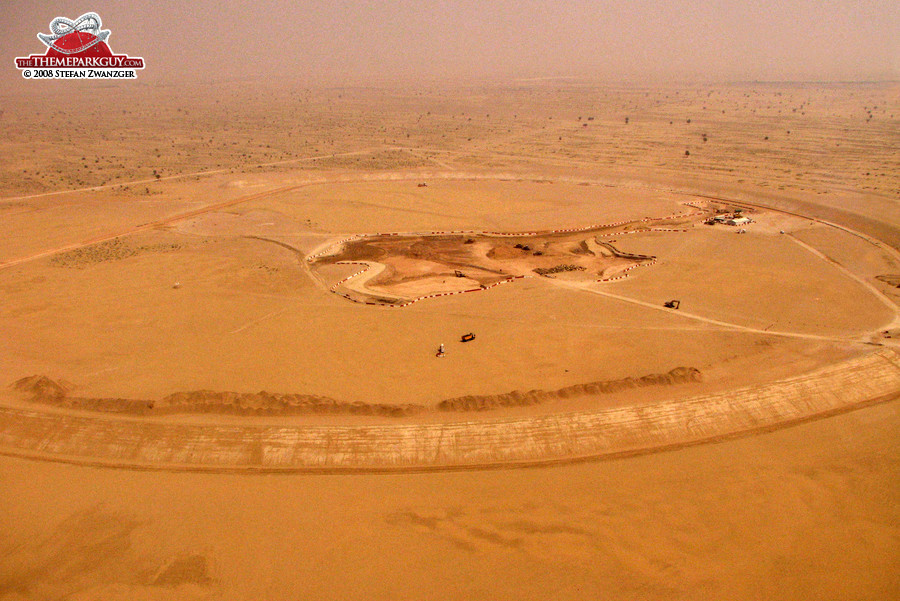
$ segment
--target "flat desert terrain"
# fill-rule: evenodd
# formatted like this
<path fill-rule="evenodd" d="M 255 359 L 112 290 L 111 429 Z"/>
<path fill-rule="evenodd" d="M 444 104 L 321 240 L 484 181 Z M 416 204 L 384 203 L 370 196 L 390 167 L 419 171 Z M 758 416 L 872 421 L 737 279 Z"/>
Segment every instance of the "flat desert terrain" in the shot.
<path fill-rule="evenodd" d="M 458 88 L 261 88 L 232 83 L 194 90 L 139 84 L 106 95 L 67 81 L 67 102 L 36 106 L 33 95 L 0 98 L 0 316 L 0 599 L 583 599 L 893 599 L 900 595 L 900 404 L 900 108 L 897 84 L 747 84 L 643 88 L 551 80 Z"/>

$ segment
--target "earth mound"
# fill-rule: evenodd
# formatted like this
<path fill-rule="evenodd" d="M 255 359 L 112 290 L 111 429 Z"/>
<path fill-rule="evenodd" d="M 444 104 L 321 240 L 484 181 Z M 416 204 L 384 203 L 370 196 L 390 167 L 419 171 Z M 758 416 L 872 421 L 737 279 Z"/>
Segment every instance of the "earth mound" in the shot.
<path fill-rule="evenodd" d="M 11 385 L 12 390 L 30 395 L 32 398 L 41 399 L 63 399 L 75 386 L 63 380 L 55 381 L 43 375 L 34 375 L 19 379 Z"/>
<path fill-rule="evenodd" d="M 54 381 L 44 376 L 31 376 L 14 382 L 11 388 L 28 395 L 31 402 L 82 410 L 139 415 L 194 414 L 267 415 L 347 415 L 393 417 L 408 417 L 435 410 L 441 412 L 468 412 L 527 406 L 582 396 L 609 394 L 635 388 L 681 384 L 703 381 L 701 371 L 692 367 L 677 367 L 666 373 L 578 384 L 554 390 L 513 391 L 508 393 L 489 395 L 471 395 L 442 400 L 433 406 L 405 403 L 371 403 L 360 401 L 343 401 L 322 395 L 272 393 L 264 391 L 253 393 L 203 390 L 175 392 L 158 400 L 76 397 L 68 396 L 74 386 L 64 381 Z"/>
<path fill-rule="evenodd" d="M 691 367 L 677 367 L 664 374 L 652 374 L 636 378 L 626 378 L 615 380 L 594 382 L 574 385 L 551 391 L 543 390 L 532 390 L 527 392 L 517 391 L 497 395 L 463 396 L 441 401 L 436 407 L 441 411 L 482 411 L 501 408 L 526 406 L 578 396 L 614 393 L 629 389 L 651 386 L 670 385 L 702 381 L 702 374 L 698 369 Z"/>

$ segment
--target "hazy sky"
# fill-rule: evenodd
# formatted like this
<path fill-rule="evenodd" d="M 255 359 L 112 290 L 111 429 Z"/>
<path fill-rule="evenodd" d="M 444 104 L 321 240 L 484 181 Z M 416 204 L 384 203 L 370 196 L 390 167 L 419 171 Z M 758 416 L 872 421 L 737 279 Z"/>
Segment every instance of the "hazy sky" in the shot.
<path fill-rule="evenodd" d="M 112 34 L 108 42 L 114 52 L 143 56 L 148 66 L 138 77 L 146 81 L 256 76 L 333 84 L 454 79 L 566 76 L 637 81 L 660 79 L 707 80 L 851 80 L 900 78 L 900 0 L 630 0 L 626 1 L 592 0 L 268 0 L 233 2 L 225 0 L 88 1 L 0 0 L 0 47 L 4 56 L 0 82 L 22 81 L 13 64 L 14 57 L 45 51 L 35 34 L 48 31 L 48 23 L 56 16 L 76 17 L 87 11 L 97 11 Z"/>

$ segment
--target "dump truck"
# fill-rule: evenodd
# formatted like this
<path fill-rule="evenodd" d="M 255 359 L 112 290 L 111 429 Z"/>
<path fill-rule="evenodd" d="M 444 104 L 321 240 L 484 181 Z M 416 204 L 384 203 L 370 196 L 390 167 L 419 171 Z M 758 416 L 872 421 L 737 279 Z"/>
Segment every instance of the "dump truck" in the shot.
<path fill-rule="evenodd" d="M 475 337 L 474 333 L 466 333 L 468 334 L 464 334 L 461 338 L 461 342 L 467 342 L 471 341 L 475 339 Z"/>

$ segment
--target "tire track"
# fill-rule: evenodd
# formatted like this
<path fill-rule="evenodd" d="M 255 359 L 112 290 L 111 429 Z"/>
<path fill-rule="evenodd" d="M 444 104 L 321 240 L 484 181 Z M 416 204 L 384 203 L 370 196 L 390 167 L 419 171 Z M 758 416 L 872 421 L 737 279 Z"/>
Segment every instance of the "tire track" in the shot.
<path fill-rule="evenodd" d="M 0 270 L 42 258 L 100 243 L 133 235 L 145 231 L 165 226 L 201 215 L 248 202 L 291 191 L 310 184 L 301 184 L 297 185 L 286 186 L 227 201 L 216 203 L 161 219 L 146 223 L 113 233 L 101 235 L 80 242 L 42 251 L 38 253 L 23 257 L 7 260 L 0 262 Z"/>

